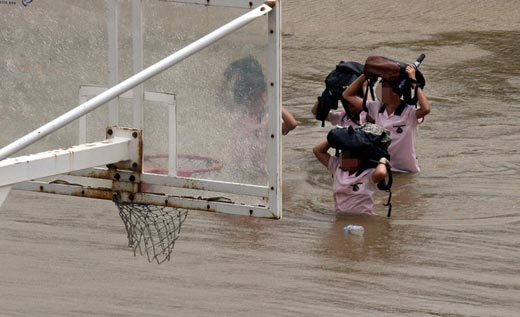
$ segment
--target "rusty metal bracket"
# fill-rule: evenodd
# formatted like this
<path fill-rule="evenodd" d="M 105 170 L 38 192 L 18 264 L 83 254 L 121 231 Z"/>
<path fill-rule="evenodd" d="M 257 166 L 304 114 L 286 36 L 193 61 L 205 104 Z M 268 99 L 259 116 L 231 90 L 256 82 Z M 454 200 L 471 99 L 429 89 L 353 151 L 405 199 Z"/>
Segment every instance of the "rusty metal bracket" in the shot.
<path fill-rule="evenodd" d="M 141 179 L 141 175 L 143 168 L 143 156 L 142 133 L 141 129 L 128 128 L 115 126 L 106 128 L 106 133 L 107 139 L 118 138 L 126 138 L 131 139 L 129 147 L 131 160 L 114 163 L 107 166 L 110 170 L 112 182 L 112 188 L 113 192 L 121 193 L 127 193 L 121 196 L 127 197 L 140 191 Z"/>
<path fill-rule="evenodd" d="M 266 5 L 272 8 L 274 8 L 276 5 L 276 0 L 265 0 L 264 3 Z"/>
<path fill-rule="evenodd" d="M 143 165 L 142 163 L 143 159 L 142 129 L 137 129 L 113 126 L 106 129 L 106 138 L 109 139 L 119 138 L 123 138 L 132 139 L 129 148 L 130 160 L 114 163 L 109 165 L 109 167 L 118 170 L 122 170 L 133 171 L 141 174 Z"/>

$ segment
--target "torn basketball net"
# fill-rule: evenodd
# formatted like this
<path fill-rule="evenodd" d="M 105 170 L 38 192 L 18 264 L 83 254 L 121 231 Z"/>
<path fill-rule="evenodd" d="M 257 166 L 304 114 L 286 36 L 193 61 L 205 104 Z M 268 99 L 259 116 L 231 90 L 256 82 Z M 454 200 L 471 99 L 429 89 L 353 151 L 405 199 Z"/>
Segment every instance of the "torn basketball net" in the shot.
<path fill-rule="evenodd" d="M 149 262 L 155 261 L 159 264 L 170 259 L 175 243 L 180 234 L 180 229 L 188 214 L 188 209 L 141 204 L 125 202 L 121 201 L 119 195 L 115 194 L 113 200 L 119 210 L 119 214 L 124 223 L 128 238 L 128 246 L 133 249 L 135 256 L 138 252 L 142 255 L 146 254 Z"/>

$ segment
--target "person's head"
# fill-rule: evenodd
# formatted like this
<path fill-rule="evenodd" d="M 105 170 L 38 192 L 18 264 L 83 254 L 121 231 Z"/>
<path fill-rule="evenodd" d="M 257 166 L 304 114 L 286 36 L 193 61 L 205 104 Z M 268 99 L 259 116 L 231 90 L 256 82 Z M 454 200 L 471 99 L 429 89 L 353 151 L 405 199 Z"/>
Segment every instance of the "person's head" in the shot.
<path fill-rule="evenodd" d="M 401 94 L 398 92 L 396 92 L 396 86 L 395 82 L 391 81 L 388 81 L 383 79 L 381 82 L 381 95 L 382 93 L 381 99 L 383 103 L 396 102 L 400 100 Z"/>
<path fill-rule="evenodd" d="M 341 159 L 340 164 L 340 168 L 345 171 L 352 172 L 350 173 L 355 172 L 360 168 L 361 168 L 363 162 L 361 158 L 355 152 L 347 150 L 342 150 L 340 155 Z"/>
<path fill-rule="evenodd" d="M 226 84 L 231 91 L 233 96 L 233 100 L 237 105 L 245 107 L 246 111 L 252 114 L 258 113 L 264 111 L 265 100 L 264 102 L 267 87 L 264 74 L 260 63 L 254 58 L 249 56 L 237 60 L 231 63 L 227 68 L 224 74 Z"/>

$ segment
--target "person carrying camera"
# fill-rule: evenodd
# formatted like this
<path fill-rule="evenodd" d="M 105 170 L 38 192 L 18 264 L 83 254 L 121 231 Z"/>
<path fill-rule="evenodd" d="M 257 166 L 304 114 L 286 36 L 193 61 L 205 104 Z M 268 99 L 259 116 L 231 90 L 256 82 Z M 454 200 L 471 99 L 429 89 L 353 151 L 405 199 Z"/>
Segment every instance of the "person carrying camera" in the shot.
<path fill-rule="evenodd" d="M 405 70 L 408 80 L 409 85 L 399 85 L 399 81 L 394 81 L 382 80 L 381 96 L 380 100 L 372 101 L 366 101 L 366 109 L 370 117 L 374 120 L 376 124 L 388 129 L 391 133 L 392 141 L 388 149 L 391 156 L 391 160 L 392 170 L 398 172 L 409 172 L 413 173 L 420 172 L 419 164 L 416 156 L 415 143 L 417 135 L 418 125 L 424 121 L 424 117 L 430 113 L 431 108 L 428 99 L 422 89 L 422 85 L 417 84 L 416 73 L 416 68 L 411 65 L 407 65 Z M 343 92 L 343 96 L 355 110 L 362 111 L 364 101 L 357 93 L 367 79 L 366 75 L 362 74 Z M 407 104 L 401 97 L 406 89 L 414 89 L 417 100 L 418 107 L 413 104 Z"/>

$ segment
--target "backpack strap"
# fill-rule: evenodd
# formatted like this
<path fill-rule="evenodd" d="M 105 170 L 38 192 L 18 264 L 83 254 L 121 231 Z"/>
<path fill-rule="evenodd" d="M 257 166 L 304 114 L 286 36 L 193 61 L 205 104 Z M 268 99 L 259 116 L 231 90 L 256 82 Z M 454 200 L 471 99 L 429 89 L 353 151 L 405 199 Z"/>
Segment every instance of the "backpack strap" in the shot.
<path fill-rule="evenodd" d="M 393 182 L 393 178 L 391 168 L 388 164 L 384 164 L 387 170 L 388 180 L 388 182 L 385 182 L 385 180 L 380 181 L 377 185 L 378 189 L 384 191 L 388 192 L 389 194 L 387 202 L 387 203 L 383 205 L 388 207 L 387 217 L 389 218 L 391 216 L 392 206 L 391 202 L 392 194 L 391 189 Z"/>
<path fill-rule="evenodd" d="M 370 91 L 372 99 L 373 100 L 375 100 L 375 96 L 373 88 L 374 84 L 374 80 L 371 78 L 367 78 L 367 80 L 368 84 L 364 94 L 363 99 L 362 109 L 368 112 L 368 110 L 366 104 L 369 91 Z"/>
<path fill-rule="evenodd" d="M 350 111 L 345 111 L 345 115 L 344 115 L 341 120 L 342 122 L 345 118 L 345 117 L 349 119 L 354 123 L 359 126 L 361 126 L 360 119 L 360 112 L 357 112 L 359 113 L 353 115 L 348 112 Z"/>
<path fill-rule="evenodd" d="M 387 202 L 387 203 L 383 205 L 388 207 L 387 217 L 389 218 L 391 216 L 392 206 L 391 202 L 392 194 L 391 189 L 393 182 L 393 178 L 391 169 L 389 165 L 385 163 L 385 166 L 387 170 L 388 178 L 388 182 L 384 183 L 386 182 L 383 180 L 377 185 L 380 190 L 383 190 L 388 192 L 389 194 Z"/>
<path fill-rule="evenodd" d="M 388 206 L 388 208 L 387 217 L 390 218 L 392 209 L 391 199 L 392 195 L 391 190 L 388 190 L 389 194 L 387 203 L 385 204 L 384 205 L 384 206 Z"/>

